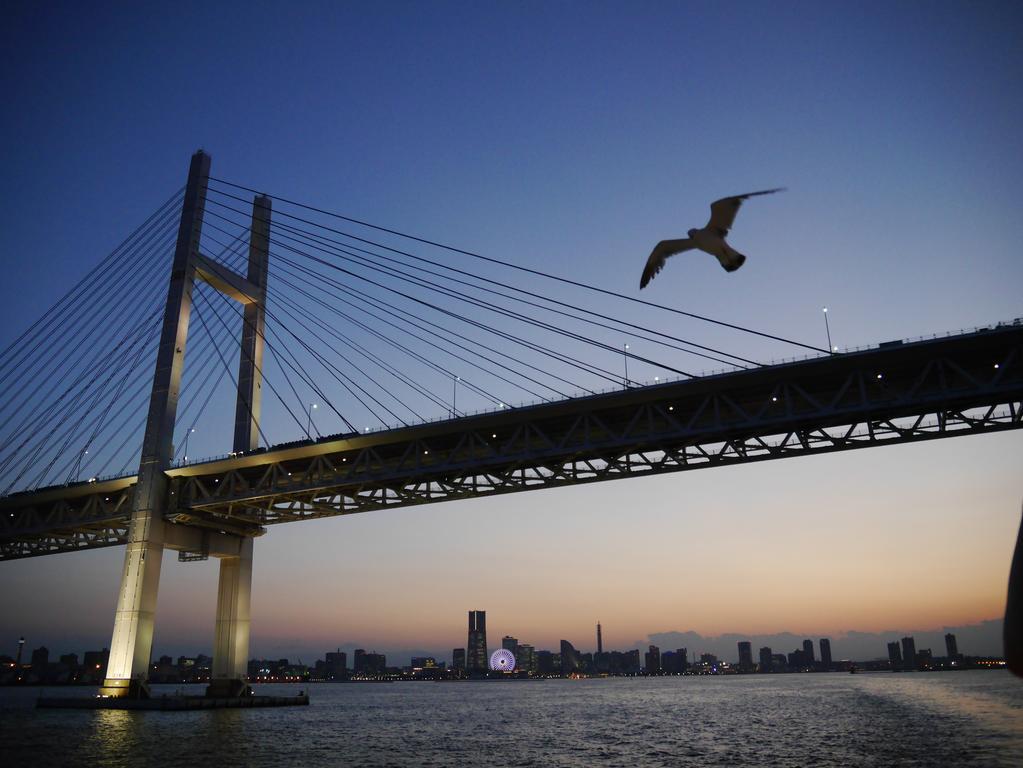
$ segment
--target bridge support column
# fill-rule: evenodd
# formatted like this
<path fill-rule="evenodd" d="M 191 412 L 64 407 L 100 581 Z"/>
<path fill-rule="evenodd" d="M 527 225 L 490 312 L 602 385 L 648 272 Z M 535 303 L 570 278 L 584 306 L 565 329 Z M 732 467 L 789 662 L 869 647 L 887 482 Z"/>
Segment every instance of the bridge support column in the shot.
<path fill-rule="evenodd" d="M 253 538 L 246 538 L 242 541 L 238 556 L 220 558 L 219 582 L 211 677 L 211 684 L 207 690 L 207 697 L 235 697 L 249 694 L 251 690 L 246 682 L 249 641 L 253 543 Z"/>
<path fill-rule="evenodd" d="M 270 198 L 261 195 L 254 198 L 251 218 L 247 280 L 256 290 L 255 299 L 244 307 L 239 367 L 234 444 L 234 451 L 248 452 L 258 448 L 261 405 L 261 389 L 269 239 L 272 206 Z M 247 537 L 242 542 L 238 556 L 221 558 L 211 680 L 206 695 L 212 697 L 233 697 L 252 693 L 246 680 L 249 643 L 253 540 Z"/>
<path fill-rule="evenodd" d="M 106 678 L 99 692 L 103 696 L 125 696 L 149 698 L 147 679 L 154 631 L 156 606 L 163 551 L 163 519 L 148 509 L 147 513 L 132 516 L 112 639 Z"/>
<path fill-rule="evenodd" d="M 107 675 L 100 690 L 100 695 L 149 697 L 147 682 L 152 645 L 156 603 L 164 541 L 165 518 L 168 496 L 168 480 L 165 474 L 173 459 L 173 438 L 189 323 L 195 274 L 210 166 L 210 156 L 199 150 L 191 159 L 165 308 L 137 482 L 132 501 L 129 536 L 111 644 Z"/>

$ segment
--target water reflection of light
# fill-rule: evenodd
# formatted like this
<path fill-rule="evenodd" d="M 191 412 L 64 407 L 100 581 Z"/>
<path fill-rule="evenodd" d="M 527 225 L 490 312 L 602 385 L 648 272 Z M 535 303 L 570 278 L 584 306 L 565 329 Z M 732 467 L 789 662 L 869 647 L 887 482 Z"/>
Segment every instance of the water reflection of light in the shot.
<path fill-rule="evenodd" d="M 124 761 L 128 755 L 138 754 L 141 738 L 139 721 L 141 713 L 115 709 L 95 710 L 91 739 L 95 745 L 94 753 L 101 755 L 114 765 Z"/>
<path fill-rule="evenodd" d="M 904 704 L 927 708 L 937 713 L 971 721 L 980 728 L 998 733 L 1023 747 L 1023 709 L 1018 684 L 1008 672 L 986 671 L 977 673 L 952 672 L 916 673 L 872 677 L 870 686 L 872 694 L 880 694 Z M 991 683 L 997 681 L 1005 685 L 992 687 Z M 983 686 L 985 690 L 977 690 L 973 687 Z"/>

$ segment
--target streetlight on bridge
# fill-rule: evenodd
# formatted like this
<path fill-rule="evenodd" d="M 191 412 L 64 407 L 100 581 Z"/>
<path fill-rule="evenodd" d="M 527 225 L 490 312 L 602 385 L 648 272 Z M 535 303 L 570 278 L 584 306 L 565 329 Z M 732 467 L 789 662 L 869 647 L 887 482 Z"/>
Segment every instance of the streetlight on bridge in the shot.
<path fill-rule="evenodd" d="M 312 411 L 318 409 L 318 404 L 314 403 L 310 403 L 307 412 L 308 419 L 307 422 L 307 427 L 306 431 L 308 436 L 312 439 L 312 431 L 313 427 L 312 416 Z"/>
<path fill-rule="evenodd" d="M 824 316 L 826 328 L 828 347 L 829 352 L 833 353 L 838 351 L 837 347 L 832 345 L 832 340 L 831 340 L 829 323 L 828 318 L 828 308 L 823 306 L 822 311 Z"/>
<path fill-rule="evenodd" d="M 78 458 L 76 464 L 74 475 L 76 482 L 80 480 L 80 472 L 82 463 L 84 456 L 88 455 L 88 449 L 86 448 L 79 453 Z"/>

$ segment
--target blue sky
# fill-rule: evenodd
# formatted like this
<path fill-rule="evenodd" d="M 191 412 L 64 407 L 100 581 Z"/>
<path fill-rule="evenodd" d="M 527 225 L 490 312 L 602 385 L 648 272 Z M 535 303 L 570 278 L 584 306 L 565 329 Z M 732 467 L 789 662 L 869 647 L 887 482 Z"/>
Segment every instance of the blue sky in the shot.
<path fill-rule="evenodd" d="M 173 12 L 124 4 L 13 4 L 2 34 L 2 159 L 0 346 L 5 346 L 184 181 L 189 155 L 200 146 L 212 153 L 214 175 L 367 220 L 638 296 L 638 274 L 653 242 L 704 224 L 711 199 L 781 184 L 788 192 L 747 204 L 729 240 L 750 258 L 741 271 L 727 275 L 706 255 L 679 256 L 641 297 L 823 345 L 822 306 L 828 305 L 834 342 L 842 347 L 988 324 L 1022 315 L 1017 184 L 1023 173 L 1019 141 L 1023 14 L 1015 3 L 507 3 L 260 3 L 180 4 Z M 302 625 L 315 643 L 442 649 L 464 641 L 464 611 L 487 607 L 493 629 L 542 645 L 588 636 L 597 617 L 631 640 L 649 632 L 833 632 L 958 624 L 996 617 L 1020 504 L 1020 436 L 1009 434 L 577 489 L 278 528 L 257 543 L 254 652 L 275 653 L 303 643 Z M 0 635 L 31 635 L 60 648 L 61 636 L 108 638 L 121 552 L 112 550 L 3 564 Z M 156 652 L 197 650 L 209 646 L 215 578 L 206 566 L 164 568 Z M 765 360 L 791 351 L 694 324 L 616 307 L 626 317 Z M 268 406 L 267 428 L 275 440 L 295 439 L 296 427 Z M 198 454 L 228 450 L 213 423 L 195 438 Z M 860 605 L 852 597 L 882 588 L 887 578 L 913 585 Z M 764 577 L 777 587 L 765 607 L 748 596 Z M 785 579 L 812 581 L 815 599 L 799 599 Z M 573 586 L 570 606 L 555 601 L 556 584 Z M 894 526 L 897 545 L 878 545 L 877 534 Z M 194 611 L 185 596 L 201 590 L 209 599 Z M 649 544 L 650 529 L 674 545 Z M 652 582 L 659 599 L 637 599 Z M 766 541 L 749 530 L 784 532 Z M 959 556 L 968 579 L 947 564 Z M 609 543 L 611 529 L 629 536 Z"/>

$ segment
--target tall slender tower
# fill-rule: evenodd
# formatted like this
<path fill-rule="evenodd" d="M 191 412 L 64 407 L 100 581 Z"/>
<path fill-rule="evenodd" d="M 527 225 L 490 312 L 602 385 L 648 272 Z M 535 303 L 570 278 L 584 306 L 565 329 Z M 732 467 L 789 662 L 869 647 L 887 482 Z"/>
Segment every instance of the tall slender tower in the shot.
<path fill-rule="evenodd" d="M 487 671 L 488 661 L 486 631 L 486 611 L 469 611 L 467 655 L 467 667 L 469 672 L 483 672 Z"/>
<path fill-rule="evenodd" d="M 603 652 L 601 623 L 600 625 L 599 620 L 596 627 L 597 633 L 597 653 L 602 654 Z"/>

